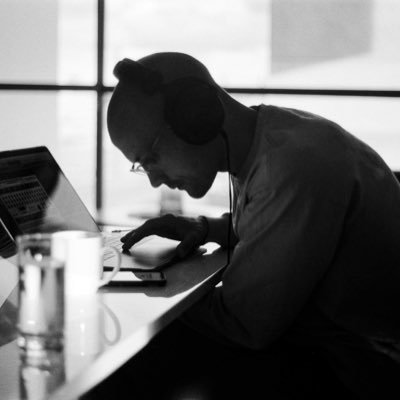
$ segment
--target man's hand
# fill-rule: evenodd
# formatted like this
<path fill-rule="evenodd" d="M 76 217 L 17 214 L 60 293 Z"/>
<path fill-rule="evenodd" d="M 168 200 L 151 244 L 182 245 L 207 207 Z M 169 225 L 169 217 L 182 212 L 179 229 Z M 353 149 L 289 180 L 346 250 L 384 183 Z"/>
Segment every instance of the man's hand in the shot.
<path fill-rule="evenodd" d="M 208 227 L 207 220 L 203 217 L 196 218 L 178 217 L 171 214 L 168 214 L 161 217 L 148 220 L 142 225 L 136 229 L 131 231 L 120 239 L 123 243 L 122 249 L 125 251 L 129 250 L 134 244 L 138 242 L 146 236 L 155 235 L 175 240 L 182 241 L 176 248 L 177 255 L 182 259 L 199 246 L 205 243 L 208 232 Z"/>

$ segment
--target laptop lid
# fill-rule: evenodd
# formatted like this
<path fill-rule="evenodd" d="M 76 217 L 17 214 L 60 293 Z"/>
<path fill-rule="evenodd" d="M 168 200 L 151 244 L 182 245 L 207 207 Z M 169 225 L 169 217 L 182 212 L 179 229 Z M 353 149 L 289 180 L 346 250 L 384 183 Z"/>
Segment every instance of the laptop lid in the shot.
<path fill-rule="evenodd" d="M 62 229 L 68 230 L 79 229 L 96 232 L 101 231 L 78 195 L 47 148 L 43 146 L 31 148 L 0 152 L 0 256 L 5 258 L 15 254 L 15 246 L 14 239 L 19 234 L 35 232 L 49 232 Z"/>
<path fill-rule="evenodd" d="M 45 146 L 10 151 L 0 152 L 0 270 L 5 271 L 6 258 L 9 266 L 15 262 L 16 247 L 15 242 L 16 235 L 34 232 L 50 232 L 60 230 L 82 230 L 100 232 L 99 228 L 76 192 L 49 151 Z M 157 237 L 150 237 L 139 244 L 136 250 L 128 254 L 121 254 L 121 268 L 147 270 L 156 269 L 164 265 L 173 258 L 178 241 Z M 113 266 L 117 259 L 116 257 L 108 257 L 106 252 L 104 259 L 104 266 Z M 119 236 L 109 238 L 119 242 Z"/>

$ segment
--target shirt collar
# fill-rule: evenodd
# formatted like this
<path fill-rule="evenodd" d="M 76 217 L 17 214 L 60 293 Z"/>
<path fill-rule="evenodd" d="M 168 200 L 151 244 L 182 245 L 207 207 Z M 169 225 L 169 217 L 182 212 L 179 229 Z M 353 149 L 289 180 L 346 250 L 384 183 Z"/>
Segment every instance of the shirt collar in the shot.
<path fill-rule="evenodd" d="M 259 106 L 254 106 L 250 107 L 257 111 L 257 119 L 255 131 L 252 144 L 244 162 L 241 167 L 234 179 L 240 181 L 238 182 L 243 182 L 247 176 L 253 162 L 254 162 L 256 154 L 259 148 L 259 143 L 262 131 L 264 127 L 265 118 L 266 112 L 265 113 L 266 105 L 261 105 Z"/>

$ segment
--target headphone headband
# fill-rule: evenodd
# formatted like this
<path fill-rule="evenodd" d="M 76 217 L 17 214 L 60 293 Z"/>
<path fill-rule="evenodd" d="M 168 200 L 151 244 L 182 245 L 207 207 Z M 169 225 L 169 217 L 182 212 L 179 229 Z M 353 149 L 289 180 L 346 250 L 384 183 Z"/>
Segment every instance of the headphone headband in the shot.
<path fill-rule="evenodd" d="M 164 112 L 164 117 L 166 121 L 171 127 L 176 135 L 187 143 L 195 145 L 202 145 L 208 143 L 216 137 L 222 132 L 224 120 L 224 110 L 222 104 L 215 87 L 197 77 L 184 77 L 165 83 L 161 73 L 153 69 L 144 66 L 140 63 L 126 58 L 116 64 L 113 73 L 121 82 L 125 82 L 140 86 L 143 91 L 148 94 L 154 94 L 158 92 L 162 92 L 165 99 Z"/>

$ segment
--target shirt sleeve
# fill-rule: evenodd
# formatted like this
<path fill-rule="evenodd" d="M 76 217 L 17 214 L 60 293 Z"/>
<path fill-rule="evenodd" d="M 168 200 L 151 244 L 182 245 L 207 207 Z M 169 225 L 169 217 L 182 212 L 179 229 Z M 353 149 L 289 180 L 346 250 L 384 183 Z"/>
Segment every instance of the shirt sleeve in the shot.
<path fill-rule="evenodd" d="M 343 223 L 345 208 L 336 195 L 340 179 L 334 183 L 335 171 L 322 163 L 316 170 L 316 162 L 306 162 L 302 156 L 298 161 L 294 158 L 290 164 L 280 166 L 276 169 L 269 169 L 268 177 L 263 176 L 264 186 L 256 180 L 252 186 L 260 190 L 250 190 L 237 225 L 239 242 L 235 248 L 232 259 L 223 276 L 222 285 L 217 287 L 198 302 L 184 316 L 184 320 L 195 329 L 208 336 L 224 343 L 256 349 L 264 348 L 282 334 L 294 321 L 310 297 L 329 266 L 335 253 Z"/>

